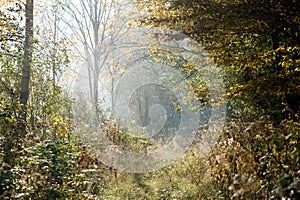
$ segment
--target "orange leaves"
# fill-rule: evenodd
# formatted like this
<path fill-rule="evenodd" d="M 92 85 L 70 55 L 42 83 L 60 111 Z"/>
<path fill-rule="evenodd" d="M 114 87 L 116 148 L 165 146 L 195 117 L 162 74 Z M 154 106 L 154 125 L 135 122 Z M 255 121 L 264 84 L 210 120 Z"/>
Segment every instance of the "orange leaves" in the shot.
<path fill-rule="evenodd" d="M 88 149 L 85 149 L 84 152 L 80 153 L 80 154 L 77 158 L 77 162 L 78 166 L 76 170 L 77 173 L 79 173 L 83 170 L 85 170 L 93 168 L 97 168 L 99 163 L 100 163 L 97 158 L 93 155 L 91 155 L 88 151 Z"/>

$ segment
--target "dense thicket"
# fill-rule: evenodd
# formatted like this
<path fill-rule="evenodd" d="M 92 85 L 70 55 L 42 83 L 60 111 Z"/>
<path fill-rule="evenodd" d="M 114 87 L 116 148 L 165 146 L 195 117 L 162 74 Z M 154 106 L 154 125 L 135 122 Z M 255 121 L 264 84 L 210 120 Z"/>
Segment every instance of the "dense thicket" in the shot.
<path fill-rule="evenodd" d="M 184 33 L 196 41 L 208 51 L 222 70 L 224 76 L 229 104 L 234 111 L 227 120 L 227 125 L 220 143 L 210 157 L 213 178 L 220 189 L 221 193 L 219 197 L 234 198 L 279 198 L 285 197 L 299 198 L 299 147 L 300 69 L 300 42 L 299 38 L 300 30 L 300 2 L 295 0 L 285 1 L 216 1 L 212 0 L 206 1 L 199 0 L 177 1 L 143 1 L 139 2 L 144 14 L 140 20 L 143 25 L 158 26 Z"/>
<path fill-rule="evenodd" d="M 61 87 L 59 87 L 52 76 L 53 66 L 51 62 L 55 61 L 55 70 L 60 73 L 69 63 L 66 44 L 63 40 L 55 44 L 51 43 L 53 39 L 41 36 L 35 40 L 31 34 L 32 52 L 32 60 L 29 60 L 31 68 L 30 73 L 30 77 L 29 94 L 25 113 L 20 101 L 21 74 L 24 49 L 28 47 L 24 44 L 24 5 L 20 3 L 11 3 L 7 2 L 0 10 L 0 123 L 0 199 L 67 199 L 75 196 L 79 199 L 85 199 L 92 198 L 99 185 L 103 183 L 101 179 L 101 173 L 93 163 L 97 162 L 89 156 L 89 152 L 81 147 L 71 134 L 72 121 L 71 116 L 70 100 Z M 53 59 L 51 51 L 53 45 L 57 47 L 57 57 Z"/>

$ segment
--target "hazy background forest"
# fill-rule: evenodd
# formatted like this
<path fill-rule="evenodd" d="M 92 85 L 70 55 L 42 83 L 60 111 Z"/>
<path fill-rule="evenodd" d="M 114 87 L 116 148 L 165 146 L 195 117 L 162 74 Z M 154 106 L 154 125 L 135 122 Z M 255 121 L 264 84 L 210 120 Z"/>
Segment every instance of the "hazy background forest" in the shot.
<path fill-rule="evenodd" d="M 0 199 L 281 199 L 300 199 L 300 4 L 298 0 L 251 0 L 247 1 L 233 0 L 82 0 L 35 0 L 0 0 Z"/>

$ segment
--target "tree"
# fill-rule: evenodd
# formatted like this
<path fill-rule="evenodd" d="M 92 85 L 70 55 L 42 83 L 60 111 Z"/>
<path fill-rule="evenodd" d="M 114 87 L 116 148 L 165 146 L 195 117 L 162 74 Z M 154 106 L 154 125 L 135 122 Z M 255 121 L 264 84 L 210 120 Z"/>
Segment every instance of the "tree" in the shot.
<path fill-rule="evenodd" d="M 108 64 L 108 60 L 109 56 L 114 55 L 112 52 L 116 48 L 115 43 L 126 33 L 127 29 L 124 25 L 125 21 L 115 21 L 112 19 L 117 18 L 121 8 L 119 2 L 102 0 L 85 1 L 81 0 L 77 3 L 66 2 L 66 6 L 63 5 L 66 11 L 66 16 L 64 20 L 69 27 L 73 34 L 79 44 L 78 46 L 75 45 L 78 51 L 77 52 L 82 63 L 86 66 L 87 72 L 82 72 L 87 74 L 88 79 L 89 91 L 94 109 L 98 115 L 100 110 L 99 108 L 100 102 L 99 93 L 100 87 L 99 89 L 100 78 L 104 73 L 106 66 L 108 73 L 106 74 L 111 74 L 113 66 Z M 68 19 L 73 18 L 73 22 Z"/>
<path fill-rule="evenodd" d="M 4 2 L 6 3 L 1 5 L 0 14 L 0 92 L 0 139 L 1 137 L 0 146 L 0 163 L 1 167 L 0 171 L 0 199 L 2 195 L 12 188 L 13 188 L 12 172 L 10 170 L 15 163 L 16 152 L 11 149 L 16 149 L 16 138 L 18 138 L 17 132 L 18 128 L 17 124 L 19 121 L 19 105 L 18 107 L 19 99 L 19 80 L 21 72 L 20 67 L 22 63 L 23 42 L 21 41 L 24 39 L 23 32 L 23 21 L 21 16 L 25 13 L 22 4 L 13 4 L 9 2 Z"/>
<path fill-rule="evenodd" d="M 27 104 L 29 96 L 29 86 L 31 70 L 32 60 L 32 54 L 33 32 L 33 0 L 26 0 L 26 5 L 25 16 L 26 20 L 25 25 L 25 33 L 24 50 L 22 68 L 21 86 L 20 89 L 20 100 L 19 100 L 22 107 L 22 110 L 20 114 L 20 122 L 19 120 L 20 133 L 24 135 L 25 134 L 26 126 Z"/>
<path fill-rule="evenodd" d="M 297 198 L 299 194 L 291 194 L 290 190 L 300 177 L 296 174 L 295 159 L 300 154 L 293 151 L 299 139 L 299 126 L 300 92 L 299 88 L 300 80 L 300 42 L 299 38 L 300 32 L 300 4 L 297 0 L 281 1 L 245 1 L 233 0 L 217 1 L 213 0 L 205 1 L 178 1 L 138 1 L 141 9 L 145 14 L 140 20 L 143 26 L 160 26 L 183 33 L 195 40 L 207 50 L 222 70 L 224 75 L 227 88 L 227 96 L 233 112 L 228 121 L 223 138 L 224 144 L 218 146 L 211 156 L 212 175 L 226 198 L 261 198 L 278 197 Z"/>
<path fill-rule="evenodd" d="M 46 37 L 42 34 L 37 36 L 35 42 L 31 43 L 31 55 L 29 96 L 26 104 L 27 119 L 34 119 L 35 123 L 25 123 L 26 134 L 17 135 L 20 131 L 19 120 L 22 110 L 20 110 L 19 96 L 21 77 L 21 69 L 24 53 L 24 23 L 25 9 L 23 3 L 10 2 L 0 9 L 0 199 L 20 199 L 75 198 L 83 199 L 95 197 L 90 190 L 94 192 L 99 185 L 99 171 L 91 173 L 83 170 L 94 168 L 93 158 L 85 156 L 87 151 L 77 144 L 71 134 L 70 100 L 66 97 L 63 89 L 57 85 L 52 76 L 53 58 L 52 38 Z M 56 69 L 66 67 L 68 62 L 64 40 L 56 45 L 56 55 L 55 59 Z M 89 174 L 92 178 L 87 182 Z M 86 182 L 90 183 L 88 188 Z M 82 163 L 82 159 L 87 160 Z"/>
<path fill-rule="evenodd" d="M 280 114 L 275 111 L 284 109 L 280 104 L 288 106 L 294 114 L 298 111 L 299 101 L 293 99 L 299 99 L 299 90 L 294 87 L 299 83 L 299 67 L 297 66 L 299 61 L 299 21 L 297 20 L 299 15 L 299 2 L 293 0 L 276 2 L 266 1 L 224 1 L 220 2 L 211 0 L 213 1 L 158 1 L 150 2 L 144 1 L 140 4 L 148 15 L 140 21 L 145 25 L 156 26 L 165 26 L 181 32 L 189 36 L 199 42 L 214 58 L 216 62 L 225 66 L 227 76 L 234 75 L 233 79 L 227 83 L 231 97 L 242 96 L 250 90 L 253 95 L 246 98 L 251 98 L 256 106 L 260 107 L 274 117 L 281 118 Z M 268 85 L 272 83 L 275 84 L 273 89 L 258 86 L 261 85 Z M 277 104 L 279 107 L 272 107 Z"/>

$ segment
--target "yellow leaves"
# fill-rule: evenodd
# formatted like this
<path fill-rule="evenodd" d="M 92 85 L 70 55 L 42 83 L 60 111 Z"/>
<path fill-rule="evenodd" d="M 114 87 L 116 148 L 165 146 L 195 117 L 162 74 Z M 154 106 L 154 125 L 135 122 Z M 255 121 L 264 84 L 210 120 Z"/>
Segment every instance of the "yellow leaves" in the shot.
<path fill-rule="evenodd" d="M 194 14 L 194 9 L 192 8 L 188 8 L 186 12 L 187 15 L 190 16 Z"/>
<path fill-rule="evenodd" d="M 119 72 L 122 74 L 126 71 L 125 68 L 119 68 Z"/>
<path fill-rule="evenodd" d="M 175 102 L 173 104 L 175 110 L 177 111 L 181 111 L 181 105 Z"/>
<path fill-rule="evenodd" d="M 52 116 L 51 128 L 52 126 L 52 131 L 49 131 L 53 134 L 57 134 L 58 138 L 66 138 L 68 135 L 70 130 L 71 124 L 69 123 L 70 121 L 70 119 L 68 118 L 59 117 L 55 115 Z"/>

